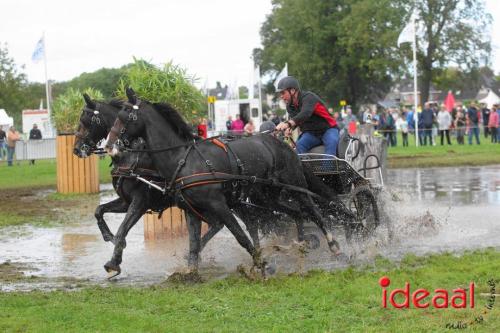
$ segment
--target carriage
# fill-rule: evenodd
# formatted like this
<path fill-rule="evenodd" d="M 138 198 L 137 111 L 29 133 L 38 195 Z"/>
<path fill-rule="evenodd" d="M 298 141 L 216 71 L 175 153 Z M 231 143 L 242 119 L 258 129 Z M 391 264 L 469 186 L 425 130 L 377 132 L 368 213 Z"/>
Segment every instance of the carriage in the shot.
<path fill-rule="evenodd" d="M 380 225 L 380 214 L 377 202 L 377 197 L 384 185 L 382 169 L 379 157 L 373 153 L 363 157 L 362 169 L 356 170 L 353 164 L 354 159 L 359 158 L 360 148 L 362 144 L 359 139 L 351 136 L 346 132 L 342 132 L 339 142 L 338 156 L 324 154 L 324 146 L 314 147 L 310 152 L 299 155 L 303 165 L 308 168 L 327 185 L 335 191 L 344 204 L 356 217 L 354 223 L 349 223 L 344 225 L 347 241 L 351 240 L 355 235 L 365 239 Z M 311 243 L 319 245 L 319 239 L 310 232 L 307 236 Z M 368 178 L 367 174 L 373 169 L 374 178 Z"/>
<path fill-rule="evenodd" d="M 347 242 L 355 240 L 362 241 L 371 236 L 380 223 L 380 211 L 377 198 L 384 185 L 382 166 L 379 158 L 376 154 L 371 154 L 361 157 L 360 153 L 363 143 L 357 138 L 350 135 L 345 130 L 341 129 L 338 148 L 338 156 L 326 154 L 324 152 L 324 146 L 318 146 L 303 154 L 298 154 L 303 166 L 308 169 L 326 185 L 334 191 L 347 209 L 352 212 L 355 217 L 354 221 L 335 221 L 335 218 L 329 219 L 336 222 L 330 224 L 330 228 L 344 229 Z M 309 249 L 315 249 L 320 246 L 319 229 L 312 223 L 307 223 L 305 227 L 305 238 Z M 244 135 L 226 134 L 215 137 L 226 142 L 243 139 Z M 285 138 L 282 134 L 274 133 L 270 130 L 266 130 L 262 133 L 275 135 L 280 140 L 286 141 L 294 148 L 295 142 L 290 138 Z M 287 229 L 281 229 L 279 225 L 270 226 L 271 231 L 278 234 L 287 234 Z M 363 158 L 360 169 L 356 169 L 353 162 L 358 158 Z M 266 209 L 250 202 L 247 198 L 242 203 L 256 208 Z M 332 212 L 327 210 L 322 213 L 327 216 Z M 368 174 L 374 177 L 369 178 Z"/>

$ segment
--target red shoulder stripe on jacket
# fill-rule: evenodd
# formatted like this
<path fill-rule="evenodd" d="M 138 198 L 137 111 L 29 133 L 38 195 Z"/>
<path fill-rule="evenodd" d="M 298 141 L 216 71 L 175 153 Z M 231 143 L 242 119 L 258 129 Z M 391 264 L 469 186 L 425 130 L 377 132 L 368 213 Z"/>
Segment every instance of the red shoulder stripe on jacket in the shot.
<path fill-rule="evenodd" d="M 331 127 L 333 127 L 337 125 L 337 123 L 335 119 L 331 116 L 326 108 L 322 103 L 318 102 L 317 102 L 314 108 L 314 114 L 315 114 L 325 119 Z"/>

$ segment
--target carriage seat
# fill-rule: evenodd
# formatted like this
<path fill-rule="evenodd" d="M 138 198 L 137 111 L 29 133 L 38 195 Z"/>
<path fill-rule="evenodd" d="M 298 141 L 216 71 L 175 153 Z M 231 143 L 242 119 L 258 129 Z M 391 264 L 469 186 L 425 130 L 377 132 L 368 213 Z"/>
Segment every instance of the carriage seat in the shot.
<path fill-rule="evenodd" d="M 337 157 L 341 159 L 346 159 L 346 153 L 348 154 L 347 159 L 349 159 L 349 153 L 352 161 L 352 155 L 356 155 L 352 152 L 347 152 L 348 146 L 349 148 L 349 143 L 353 141 L 352 137 L 351 137 L 345 129 L 341 129 L 340 134 L 339 141 L 337 149 Z M 318 154 L 323 154 L 325 153 L 325 149 L 323 145 L 318 146 L 314 147 L 307 153 Z"/>

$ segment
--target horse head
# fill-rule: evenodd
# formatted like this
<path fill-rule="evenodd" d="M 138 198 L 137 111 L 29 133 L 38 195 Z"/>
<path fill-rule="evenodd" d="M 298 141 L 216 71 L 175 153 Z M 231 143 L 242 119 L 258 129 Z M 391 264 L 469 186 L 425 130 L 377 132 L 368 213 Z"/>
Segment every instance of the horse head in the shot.
<path fill-rule="evenodd" d="M 112 156 L 115 156 L 119 153 L 115 145 L 119 139 L 124 146 L 129 146 L 132 140 L 141 136 L 141 134 L 144 129 L 144 123 L 138 115 L 138 112 L 142 102 L 136 95 L 132 88 L 126 88 L 126 93 L 128 100 L 122 104 L 122 106 L 118 113 L 113 125 L 109 132 L 105 148 L 108 153 Z"/>
<path fill-rule="evenodd" d="M 105 138 L 121 106 L 122 102 L 116 100 L 109 103 L 96 102 L 90 98 L 87 94 L 83 94 L 85 104 L 80 116 L 78 129 L 75 134 L 76 138 L 73 153 L 79 157 L 83 158 L 88 156 L 98 149 L 97 146 L 100 141 Z"/>
<path fill-rule="evenodd" d="M 166 103 L 154 103 L 144 100 L 139 99 L 131 88 L 127 88 L 127 93 L 128 101 L 123 103 L 122 107 L 109 134 L 106 149 L 113 157 L 118 152 L 114 147 L 119 138 L 124 146 L 129 146 L 132 140 L 141 137 L 155 141 L 154 145 L 163 148 L 198 139 L 192 132 L 192 128 L 187 124 L 179 112 L 175 110 L 172 106 Z M 147 134 L 146 129 L 155 135 L 149 136 Z M 152 141 L 147 144 L 153 144 Z"/>

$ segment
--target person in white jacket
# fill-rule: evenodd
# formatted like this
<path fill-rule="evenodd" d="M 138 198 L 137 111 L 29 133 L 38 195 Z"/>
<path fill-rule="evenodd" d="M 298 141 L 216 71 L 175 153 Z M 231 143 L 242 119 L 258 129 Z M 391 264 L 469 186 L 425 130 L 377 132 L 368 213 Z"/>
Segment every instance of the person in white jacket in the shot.
<path fill-rule="evenodd" d="M 450 128 L 452 121 L 452 119 L 450 113 L 442 107 L 441 108 L 439 112 L 438 111 L 437 119 L 439 130 L 441 141 L 441 145 L 444 145 L 444 135 L 446 135 L 446 137 L 448 145 L 452 145 L 451 144 L 449 133 Z"/>

